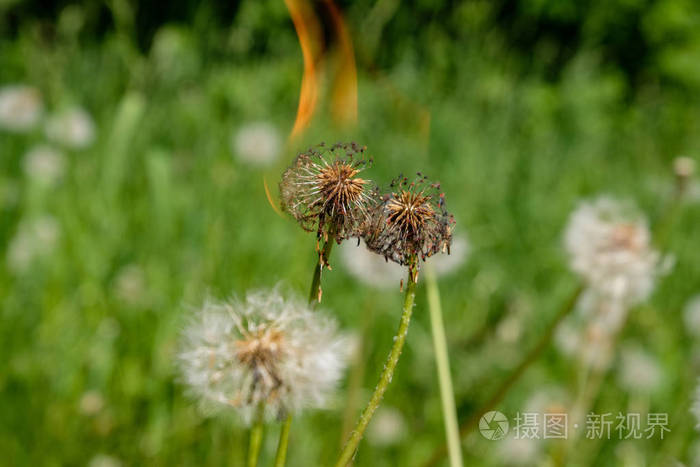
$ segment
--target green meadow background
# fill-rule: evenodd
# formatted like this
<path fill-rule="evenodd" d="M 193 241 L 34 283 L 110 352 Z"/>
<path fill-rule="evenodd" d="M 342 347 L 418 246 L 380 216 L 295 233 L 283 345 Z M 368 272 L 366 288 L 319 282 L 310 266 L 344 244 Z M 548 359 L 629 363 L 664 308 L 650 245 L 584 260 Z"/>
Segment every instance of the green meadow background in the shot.
<path fill-rule="evenodd" d="M 265 181 L 275 198 L 280 174 L 298 151 L 316 142 L 357 141 L 375 158 L 369 177 L 385 184 L 398 174 L 420 171 L 441 182 L 448 205 L 472 249 L 463 267 L 439 280 L 459 418 L 465 420 L 486 401 L 537 340 L 578 284 L 562 246 L 562 230 L 579 200 L 605 194 L 635 201 L 653 224 L 666 217 L 674 192 L 673 158 L 683 155 L 700 160 L 700 5 L 689 0 L 556 1 L 552 0 L 339 2 L 354 47 L 358 82 L 358 125 L 337 125 L 328 110 L 337 46 L 327 2 L 314 3 L 327 53 L 316 113 L 301 138 L 285 143 L 295 120 L 304 65 L 295 30 L 283 1 L 197 2 L 28 2 L 4 0 L 0 2 L 0 86 L 23 83 L 40 89 L 47 115 L 76 105 L 85 108 L 95 121 L 95 141 L 84 149 L 63 149 L 67 162 L 62 180 L 53 187 L 34 182 L 23 169 L 23 155 L 46 139 L 41 126 L 25 134 L 0 130 L 0 466 L 104 465 L 244 465 L 248 435 L 234 415 L 208 418 L 198 412 L 178 381 L 174 365 L 179 333 L 188 313 L 209 296 L 224 298 L 280 283 L 306 295 L 314 264 L 315 237 L 272 209 L 265 192 Z M 700 203 L 696 194 L 676 209 L 663 250 L 676 258 L 672 273 L 660 279 L 651 301 L 632 310 L 620 341 L 646 349 L 660 364 L 663 382 L 649 397 L 649 411 L 669 413 L 669 431 L 663 439 L 579 441 L 567 465 L 700 465 L 696 421 L 689 412 L 700 367 L 700 342 L 692 338 L 683 319 L 684 306 L 700 289 Z M 424 286 L 421 280 L 407 345 L 385 400 L 385 420 L 397 434 L 388 444 L 371 433 L 361 444 L 355 466 L 422 465 L 445 440 Z M 361 379 L 361 405 L 369 397 L 390 347 L 403 300 L 399 287 L 375 290 L 350 275 L 336 252 L 324 277 L 323 306 L 364 343 L 360 368 L 348 369 Z M 340 451 L 347 377 L 330 410 L 306 413 L 294 420 L 288 464 L 294 466 L 330 465 Z M 570 359 L 550 345 L 497 408 L 512 418 L 534 394 L 554 387 L 576 395 L 578 375 Z M 246 163 L 231 148 L 232 135 L 243 125 L 263 121 L 275 126 L 283 143 L 277 161 L 266 168 Z M 49 215 L 58 224 L 58 240 L 23 272 L 9 267 L 8 250 L 23 224 Z M 518 460 L 518 453 L 503 455 L 504 442 L 484 440 L 476 431 L 464 439 L 466 465 L 495 466 Z M 593 410 L 599 413 L 625 411 L 632 396 L 618 385 L 619 360 L 614 360 Z M 260 466 L 272 462 L 279 426 L 268 427 Z M 543 444 L 540 465 L 555 465 L 556 443 Z"/>

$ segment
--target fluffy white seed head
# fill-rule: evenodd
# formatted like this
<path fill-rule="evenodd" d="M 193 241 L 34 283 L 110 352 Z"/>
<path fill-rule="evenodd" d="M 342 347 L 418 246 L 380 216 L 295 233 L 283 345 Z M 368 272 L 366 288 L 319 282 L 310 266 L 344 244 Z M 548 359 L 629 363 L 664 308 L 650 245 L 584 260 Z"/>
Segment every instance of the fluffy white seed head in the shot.
<path fill-rule="evenodd" d="M 693 403 L 691 407 L 691 412 L 695 418 L 696 424 L 696 429 L 700 432 L 700 381 L 695 390 L 695 394 Z"/>
<path fill-rule="evenodd" d="M 36 125 L 42 116 L 43 110 L 43 105 L 40 93 L 36 88 L 26 85 L 17 84 L 13 85 L 8 85 L 0 88 L 0 127 L 9 131 L 20 132 L 28 131 Z"/>
<path fill-rule="evenodd" d="M 26 175 L 31 179 L 43 185 L 50 186 L 54 184 L 60 180 L 64 174 L 66 162 L 63 154 L 49 146 L 43 145 L 33 147 L 24 157 L 23 162 L 23 168 Z"/>
<path fill-rule="evenodd" d="M 405 267 L 374 253 L 367 248 L 365 243 L 362 239 L 359 245 L 355 242 L 343 242 L 340 247 L 342 263 L 350 274 L 366 285 L 380 289 L 388 289 L 395 288 L 406 276 L 407 272 Z M 450 253 L 442 252 L 425 259 L 425 263 L 431 265 L 438 277 L 446 276 L 456 271 L 464 264 L 468 257 L 471 249 L 466 235 L 456 235 L 452 241 Z"/>
<path fill-rule="evenodd" d="M 210 413 L 234 407 L 246 423 L 250 423 L 258 407 L 264 406 L 266 419 L 282 418 L 288 412 L 294 413 L 306 408 L 324 408 L 341 377 L 346 364 L 347 348 L 345 339 L 339 336 L 335 321 L 297 299 L 283 298 L 278 289 L 249 293 L 244 300 L 233 300 L 221 303 L 209 301 L 196 314 L 185 330 L 179 359 L 181 374 L 191 393 L 205 411 Z"/>
<path fill-rule="evenodd" d="M 700 295 L 693 296 L 684 308 L 684 318 L 685 328 L 688 333 L 696 338 L 700 338 Z"/>
<path fill-rule="evenodd" d="M 564 237 L 565 246 L 570 256 L 570 267 L 585 280 L 589 288 L 606 299 L 632 305 L 642 302 L 649 296 L 654 287 L 655 279 L 659 272 L 660 255 L 652 248 L 650 232 L 646 222 L 631 206 L 606 197 L 602 197 L 593 201 L 582 202 L 571 216 Z"/>
<path fill-rule="evenodd" d="M 539 465 L 542 457 L 541 449 L 543 440 L 521 437 L 517 439 L 512 431 L 508 436 L 497 442 L 497 456 L 501 465 L 512 466 L 526 466 Z"/>
<path fill-rule="evenodd" d="M 619 381 L 622 388 L 629 392 L 640 393 L 651 393 L 658 389 L 662 382 L 663 375 L 661 367 L 656 359 L 649 353 L 642 348 L 636 345 L 627 345 L 622 348 L 619 364 L 620 368 L 618 375 Z"/>
<path fill-rule="evenodd" d="M 91 467 L 122 467 L 123 464 L 122 461 L 115 457 L 109 455 L 103 454 L 97 454 L 89 461 L 88 466 Z"/>
<path fill-rule="evenodd" d="M 394 445 L 402 441 L 407 436 L 407 425 L 404 416 L 397 408 L 381 406 L 377 411 L 368 429 L 368 441 L 373 444 L 380 446 L 389 446 Z"/>
<path fill-rule="evenodd" d="M 53 217 L 47 216 L 43 216 L 21 221 L 13 238 L 9 243 L 7 251 L 7 261 L 9 269 L 18 274 L 22 274 L 28 271 L 35 262 L 50 255 L 54 250 L 60 236 L 60 227 L 57 221 Z"/>
<path fill-rule="evenodd" d="M 79 149 L 89 146 L 95 140 L 95 125 L 93 119 L 85 109 L 78 107 L 65 110 L 58 114 L 51 117 L 46 124 L 46 134 L 49 139 L 70 148 Z"/>
<path fill-rule="evenodd" d="M 426 264 L 430 264 L 438 277 L 448 275 L 459 269 L 467 260 L 471 251 L 471 246 L 465 234 L 457 234 L 453 236 L 449 254 L 446 252 L 442 252 L 431 257 L 425 260 Z"/>
<path fill-rule="evenodd" d="M 380 289 L 385 289 L 396 288 L 406 274 L 405 268 L 398 264 L 387 260 L 383 257 L 368 250 L 362 240 L 359 246 L 356 242 L 350 241 L 341 243 L 340 248 L 340 253 L 343 264 L 349 273 L 357 279 L 366 285 Z"/>
<path fill-rule="evenodd" d="M 231 143 L 232 153 L 242 161 L 254 165 L 265 166 L 274 163 L 280 155 L 281 145 L 281 140 L 278 130 L 272 125 L 265 122 L 255 122 L 241 126 L 233 135 Z"/>

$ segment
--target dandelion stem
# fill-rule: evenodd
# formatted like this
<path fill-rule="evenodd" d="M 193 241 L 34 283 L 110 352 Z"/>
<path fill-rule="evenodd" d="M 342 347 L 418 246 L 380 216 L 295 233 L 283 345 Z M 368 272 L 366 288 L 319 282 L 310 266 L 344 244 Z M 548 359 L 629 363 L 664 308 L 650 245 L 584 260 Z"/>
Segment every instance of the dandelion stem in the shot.
<path fill-rule="evenodd" d="M 318 254 L 318 259 L 315 267 L 310 290 L 309 301 L 310 306 L 320 302 L 321 296 L 321 273 L 323 268 L 327 266 L 329 257 L 331 253 L 333 245 L 335 241 L 335 231 L 331 227 L 322 248 Z M 292 416 L 288 415 L 283 424 L 281 429 L 275 461 L 275 467 L 283 467 L 286 461 L 289 439 L 289 433 L 291 428 Z"/>
<path fill-rule="evenodd" d="M 284 467 L 286 460 L 287 450 L 289 438 L 289 434 L 292 420 L 292 416 L 288 415 L 283 424 L 281 429 L 277 452 L 274 465 L 276 467 Z"/>
<path fill-rule="evenodd" d="M 309 300 L 309 304 L 315 304 L 320 302 L 322 293 L 321 284 L 321 275 L 323 268 L 328 265 L 328 259 L 330 256 L 335 238 L 335 231 L 331 228 L 328 233 L 323 246 L 318 255 L 318 260 L 315 268 L 310 291 Z"/>
<path fill-rule="evenodd" d="M 247 467 L 255 467 L 257 466 L 263 434 L 264 405 L 260 404 L 257 409 L 256 417 L 250 432 L 250 439 L 249 446 Z"/>
<path fill-rule="evenodd" d="M 428 305 L 430 316 L 435 355 L 442 406 L 450 464 L 451 467 L 461 467 L 463 465 L 453 387 L 450 372 L 448 351 L 443 321 L 439 291 L 434 272 L 430 266 L 426 264 L 426 281 Z"/>
<path fill-rule="evenodd" d="M 378 407 L 388 386 L 393 378 L 393 374 L 399 360 L 406 337 L 414 304 L 417 273 L 414 260 L 410 266 L 405 298 L 399 327 L 391 350 L 381 375 L 380 379 L 368 404 L 362 413 L 336 464 L 336 467 L 345 467 L 352 459 L 367 427 L 374 413 Z"/>
<path fill-rule="evenodd" d="M 481 417 L 503 400 L 511 388 L 537 359 L 548 346 L 551 341 L 558 326 L 563 320 L 567 316 L 573 311 L 580 296 L 583 291 L 583 287 L 579 286 L 568 299 L 540 338 L 537 343 L 501 384 L 492 397 L 488 400 L 461 425 L 460 434 L 462 439 L 475 427 Z M 435 451 L 431 457 L 424 465 L 424 467 L 435 465 L 446 453 L 446 449 L 444 445 Z"/>

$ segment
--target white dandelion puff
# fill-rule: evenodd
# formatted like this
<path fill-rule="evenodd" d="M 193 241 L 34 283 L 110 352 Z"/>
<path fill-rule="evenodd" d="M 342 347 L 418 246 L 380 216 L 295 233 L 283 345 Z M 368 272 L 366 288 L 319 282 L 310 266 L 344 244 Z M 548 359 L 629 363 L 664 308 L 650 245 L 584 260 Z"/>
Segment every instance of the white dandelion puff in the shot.
<path fill-rule="evenodd" d="M 700 383 L 696 386 L 695 393 L 693 403 L 691 407 L 691 412 L 695 418 L 696 422 L 696 429 L 700 432 Z"/>
<path fill-rule="evenodd" d="M 65 169 L 65 156 L 60 152 L 49 146 L 43 145 L 33 147 L 24 157 L 23 162 L 23 169 L 27 177 L 43 185 L 51 186 L 58 182 L 63 176 Z"/>
<path fill-rule="evenodd" d="M 99 391 L 93 390 L 87 390 L 82 396 L 79 402 L 79 409 L 82 414 L 86 416 L 93 416 L 99 413 L 103 409 L 105 404 L 104 399 L 102 395 Z"/>
<path fill-rule="evenodd" d="M 120 269 L 114 281 L 113 294 L 121 301 L 130 306 L 135 307 L 147 303 L 147 293 L 146 276 L 142 268 L 136 264 L 128 264 Z"/>
<path fill-rule="evenodd" d="M 266 166 L 272 164 L 278 159 L 281 149 L 281 138 L 277 129 L 271 124 L 264 122 L 254 122 L 242 126 L 233 134 L 231 142 L 231 148 L 234 155 L 242 161 L 253 165 Z"/>
<path fill-rule="evenodd" d="M 684 311 L 684 318 L 685 328 L 688 333 L 696 338 L 700 337 L 700 295 L 695 295 L 686 305 Z"/>
<path fill-rule="evenodd" d="M 430 264 L 438 277 L 446 276 L 458 270 L 467 260 L 471 251 L 471 247 L 465 234 L 461 233 L 453 236 L 449 254 L 446 252 L 439 253 L 425 260 L 426 264 Z"/>
<path fill-rule="evenodd" d="M 179 358 L 180 368 L 184 382 L 205 411 L 214 412 L 230 407 L 237 409 L 244 421 L 249 424 L 258 406 L 264 406 L 267 419 L 280 418 L 289 412 L 294 413 L 306 408 L 324 408 L 342 375 L 347 355 L 345 339 L 339 336 L 335 321 L 296 299 L 285 299 L 276 289 L 247 294 L 245 299 L 219 303 L 208 301 L 196 315 L 185 331 L 183 345 Z"/>
<path fill-rule="evenodd" d="M 29 130 L 35 126 L 41 118 L 43 111 L 43 105 L 40 93 L 36 88 L 30 86 L 19 84 L 9 85 L 0 88 L 0 127 L 9 131 L 20 132 L 24 132 Z"/>
<path fill-rule="evenodd" d="M 88 464 L 89 467 L 120 467 L 124 464 L 117 458 L 109 455 L 103 454 L 97 454 L 92 458 Z"/>
<path fill-rule="evenodd" d="M 517 437 L 512 434 L 498 442 L 497 451 L 497 455 L 503 465 L 516 466 L 525 466 L 538 465 L 542 455 L 541 453 L 542 443 L 541 439 L 536 439 L 524 437 Z"/>
<path fill-rule="evenodd" d="M 566 413 L 568 408 L 571 404 L 571 398 L 567 391 L 562 387 L 555 385 L 550 386 L 545 386 L 536 390 L 529 396 L 524 405 L 526 412 L 533 413 L 553 415 Z"/>
<path fill-rule="evenodd" d="M 657 390 L 661 386 L 663 376 L 662 369 L 657 360 L 653 356 L 642 348 L 636 345 L 626 345 L 621 351 L 618 376 L 620 386 L 628 392 L 641 393 L 651 393 Z"/>
<path fill-rule="evenodd" d="M 7 251 L 7 261 L 9 269 L 16 273 L 20 274 L 25 272 L 38 260 L 51 254 L 54 249 L 60 234 L 60 230 L 59 225 L 54 218 L 47 216 L 43 216 L 33 219 L 24 221 L 19 224 L 15 235 L 9 243 Z"/>
<path fill-rule="evenodd" d="M 365 242 L 361 240 L 359 245 L 354 242 L 345 242 L 341 244 L 340 249 L 341 260 L 346 270 L 363 284 L 379 289 L 388 289 L 395 288 L 406 275 L 406 268 L 367 249 Z M 471 249 L 465 235 L 457 235 L 453 239 L 450 253 L 443 252 L 426 259 L 425 263 L 431 265 L 438 277 L 448 275 L 459 269 L 465 263 Z"/>
<path fill-rule="evenodd" d="M 570 357 L 574 356 L 580 349 L 582 339 L 581 336 L 581 330 L 570 321 L 566 320 L 557 327 L 554 336 L 554 344 L 559 351 L 565 356 Z"/>
<path fill-rule="evenodd" d="M 694 175 L 696 166 L 694 159 L 686 156 L 679 156 L 673 160 L 673 166 L 674 172 L 677 177 L 685 179 L 692 177 Z"/>
<path fill-rule="evenodd" d="M 366 285 L 380 289 L 385 289 L 396 288 L 406 274 L 405 268 L 398 264 L 387 260 L 383 257 L 368 250 L 362 240 L 360 245 L 354 242 L 345 242 L 340 245 L 340 254 L 343 265 L 351 275 Z"/>
<path fill-rule="evenodd" d="M 85 109 L 79 107 L 75 107 L 63 111 L 58 114 L 51 117 L 46 124 L 46 135 L 52 141 L 70 148 L 81 149 L 91 145 L 95 138 L 95 124 L 91 116 Z"/>
<path fill-rule="evenodd" d="M 389 446 L 394 445 L 402 441 L 407 436 L 407 429 L 406 422 L 403 415 L 398 409 L 391 407 L 380 406 L 374 416 L 368 429 L 368 441 L 379 446 Z"/>
<path fill-rule="evenodd" d="M 650 232 L 646 221 L 631 206 L 606 197 L 602 197 L 590 202 L 582 202 L 570 218 L 564 237 L 565 246 L 570 256 L 570 267 L 583 278 L 591 290 L 608 300 L 618 301 L 627 305 L 633 305 L 644 301 L 653 290 L 656 277 L 659 273 L 660 254 L 652 248 Z"/>

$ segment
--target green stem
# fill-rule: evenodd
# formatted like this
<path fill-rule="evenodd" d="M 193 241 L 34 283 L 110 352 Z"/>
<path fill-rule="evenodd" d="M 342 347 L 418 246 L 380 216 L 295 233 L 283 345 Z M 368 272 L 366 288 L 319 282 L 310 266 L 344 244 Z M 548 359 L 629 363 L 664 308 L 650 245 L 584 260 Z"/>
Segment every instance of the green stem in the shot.
<path fill-rule="evenodd" d="M 315 304 L 320 303 L 321 299 L 321 275 L 323 268 L 327 266 L 333 245 L 335 242 L 335 232 L 331 230 L 329 232 L 322 248 L 318 255 L 318 258 L 313 277 L 309 297 L 309 304 Z"/>
<path fill-rule="evenodd" d="M 548 346 L 552 339 L 556 329 L 563 319 L 573 311 L 580 296 L 583 291 L 583 287 L 579 286 L 567 301 L 546 330 L 533 349 L 527 354 L 516 368 L 514 368 L 507 378 L 495 392 L 493 396 L 488 400 L 461 425 L 460 436 L 463 438 L 475 427 L 481 417 L 504 399 L 510 389 L 539 357 Z M 435 450 L 431 458 L 423 465 L 426 467 L 435 465 L 446 453 L 446 448 L 443 446 Z"/>
<path fill-rule="evenodd" d="M 335 239 L 335 231 L 331 228 L 328 233 L 327 237 L 319 253 L 312 280 L 309 296 L 309 304 L 313 306 L 320 302 L 321 296 L 321 274 L 324 267 L 327 267 L 329 259 Z M 292 416 L 288 415 L 283 424 L 281 429 L 275 461 L 275 467 L 284 467 L 286 460 L 289 440 L 289 436 L 292 420 Z"/>
<path fill-rule="evenodd" d="M 292 416 L 288 415 L 283 424 L 281 429 L 277 452 L 274 465 L 276 467 L 284 467 L 286 460 L 287 450 L 289 438 L 289 434 L 292 420 Z"/>
<path fill-rule="evenodd" d="M 263 434 L 264 406 L 261 404 L 257 409 L 256 418 L 250 432 L 250 437 L 247 466 L 250 467 L 255 467 L 257 466 Z"/>
<path fill-rule="evenodd" d="M 416 271 L 414 271 L 412 266 L 409 271 L 408 281 L 401 319 L 397 334 L 394 338 L 394 342 L 386 363 L 383 370 L 378 384 L 368 404 L 362 413 L 336 464 L 336 467 L 345 467 L 351 460 L 354 455 L 366 429 L 374 413 L 378 407 L 388 386 L 391 381 L 404 345 L 414 305 L 416 281 Z"/>
<path fill-rule="evenodd" d="M 450 464 L 451 467 L 462 467 L 463 463 L 452 381 L 450 373 L 449 358 L 442 314 L 440 297 L 435 275 L 430 265 L 426 265 L 426 281 L 428 305 L 430 316 L 435 355 L 442 406 Z"/>

